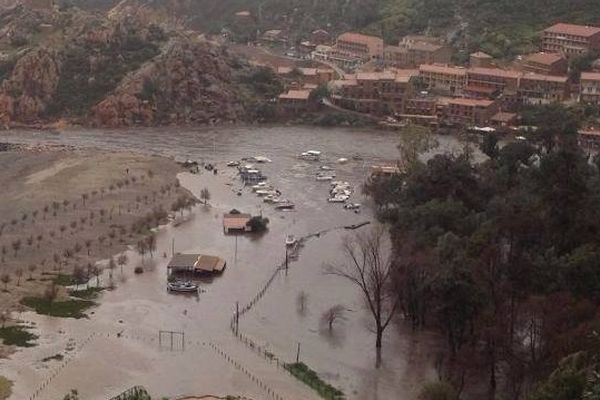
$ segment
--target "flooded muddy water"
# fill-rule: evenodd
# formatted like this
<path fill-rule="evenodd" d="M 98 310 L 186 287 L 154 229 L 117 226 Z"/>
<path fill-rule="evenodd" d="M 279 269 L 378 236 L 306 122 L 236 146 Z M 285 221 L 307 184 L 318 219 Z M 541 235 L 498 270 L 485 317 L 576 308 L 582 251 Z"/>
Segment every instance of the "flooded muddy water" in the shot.
<path fill-rule="evenodd" d="M 180 174 L 181 184 L 198 196 L 204 187 L 211 192 L 210 206 L 197 205 L 186 223 L 164 227 L 158 232 L 158 249 L 153 259 L 145 258 L 146 273 L 134 276 L 133 267 L 143 262 L 133 250 L 123 277 L 116 270 L 117 289 L 104 293 L 89 320 L 63 320 L 25 313 L 20 317 L 35 324 L 40 346 L 15 353 L 9 360 L 0 360 L 0 373 L 15 381 L 13 399 L 59 399 L 72 388 L 78 389 L 83 399 L 107 399 L 134 385 L 143 385 L 156 397 L 191 394 L 242 395 L 259 399 L 317 399 L 317 394 L 285 372 L 266 353 L 283 362 L 295 362 L 300 343 L 300 358 L 328 382 L 344 391 L 348 399 L 413 399 L 423 383 L 434 378 L 433 365 L 438 342 L 432 334 L 411 332 L 400 319 L 386 331 L 381 368 L 375 369 L 375 338 L 371 328 L 371 320 L 357 288 L 339 278 L 324 274 L 324 265 L 344 262 L 339 245 L 348 232 L 340 226 L 374 220 L 369 202 L 359 191 L 371 165 L 397 160 L 397 133 L 372 130 L 324 129 L 309 127 L 239 127 L 211 129 L 70 130 L 60 134 L 9 131 L 0 134 L 0 142 L 60 144 L 137 152 L 216 163 L 220 173 Z M 228 263 L 223 275 L 201 284 L 204 292 L 197 296 L 172 295 L 166 292 L 166 266 L 173 247 L 176 251 L 221 255 Z M 269 157 L 273 162 L 259 165 L 274 186 L 297 205 L 295 212 L 278 212 L 246 188 L 239 197 L 236 192 L 242 187 L 234 169 L 225 167 L 227 161 L 257 155 Z M 254 344 L 254 349 L 234 337 L 229 326 L 237 302 L 244 306 L 261 290 L 285 257 L 285 238 L 288 233 L 300 237 L 319 231 L 327 231 L 306 241 L 297 260 L 290 263 L 288 271 L 279 271 L 259 302 L 240 319 L 240 332 Z M 354 187 L 353 201 L 364 204 L 359 215 L 327 202 L 329 182 L 316 182 L 315 175 L 322 163 L 335 167 L 337 179 L 350 182 Z M 261 236 L 231 236 L 223 234 L 222 215 L 233 208 L 270 218 L 269 231 Z M 346 308 L 345 318 L 330 332 L 320 327 L 321 314 L 336 303 Z M 323 151 L 324 163 L 300 161 L 296 155 L 310 149 Z M 439 137 L 441 150 L 460 149 L 460 144 L 450 137 Z M 297 297 L 301 290 L 307 294 L 305 313 L 298 312 Z M 67 355 L 63 361 L 40 361 L 59 353 Z M 185 338 L 167 333 L 158 338 L 160 330 L 182 332 Z M 341 156 L 351 160 L 345 165 L 335 163 Z M 362 160 L 351 159 L 357 153 Z"/>

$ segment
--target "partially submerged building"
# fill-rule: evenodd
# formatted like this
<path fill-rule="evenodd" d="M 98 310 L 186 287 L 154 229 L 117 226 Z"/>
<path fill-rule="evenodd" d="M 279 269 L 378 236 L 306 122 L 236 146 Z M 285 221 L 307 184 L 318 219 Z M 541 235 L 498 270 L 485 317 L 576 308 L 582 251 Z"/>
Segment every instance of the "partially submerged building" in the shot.
<path fill-rule="evenodd" d="M 185 254 L 179 253 L 174 255 L 167 266 L 168 272 L 171 273 L 206 274 L 219 274 L 223 272 L 226 267 L 226 261 L 220 257 L 200 254 Z"/>

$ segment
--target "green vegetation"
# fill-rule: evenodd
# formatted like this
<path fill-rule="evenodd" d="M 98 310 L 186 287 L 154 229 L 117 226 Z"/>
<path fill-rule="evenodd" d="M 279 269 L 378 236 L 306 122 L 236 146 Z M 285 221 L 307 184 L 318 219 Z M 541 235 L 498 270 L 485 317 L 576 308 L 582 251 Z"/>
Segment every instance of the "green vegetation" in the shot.
<path fill-rule="evenodd" d="M 555 105 L 536 109 L 528 118 L 539 129 L 525 141 L 516 141 L 499 148 L 495 141 L 486 141 L 481 148 L 490 158 L 477 163 L 467 145 L 461 154 L 438 154 L 426 161 L 410 156 L 417 144 L 403 139 L 400 147 L 404 172 L 393 177 L 373 179 L 365 188 L 376 202 L 380 219 L 390 224 L 396 259 L 394 293 L 401 296 L 405 317 L 417 329 L 435 329 L 445 334 L 448 351 L 439 369 L 443 379 L 458 388 L 466 375 L 476 370 L 487 384 L 491 398 L 528 398 L 535 400 L 584 399 L 591 383 L 596 384 L 600 363 L 600 344 L 597 333 L 600 322 L 600 211 L 600 157 L 590 161 L 577 142 L 578 117 L 568 109 Z M 550 375 L 534 394 L 527 390 Z M 577 364 L 565 362 L 578 353 Z"/>
<path fill-rule="evenodd" d="M 0 338 L 5 345 L 14 345 L 18 347 L 32 347 L 36 345 L 31 342 L 37 339 L 37 336 L 31 333 L 26 330 L 27 328 L 23 326 L 6 326 L 0 328 Z M 0 389 L 1 387 L 1 380 L 0 382 Z"/>
<path fill-rule="evenodd" d="M 13 383 L 9 380 L 6 378 L 2 376 L 0 376 L 0 400 L 4 400 L 10 397 L 12 393 L 12 387 Z"/>
<path fill-rule="evenodd" d="M 268 122 L 276 119 L 276 99 L 279 94 L 283 92 L 284 85 L 271 68 L 261 67 L 257 69 L 245 70 L 238 75 L 237 80 L 242 90 L 242 102 L 245 108 L 250 114 L 248 117 L 249 120 L 261 122 Z"/>
<path fill-rule="evenodd" d="M 57 317 L 70 318 L 74 318 L 78 319 L 87 317 L 83 312 L 96 304 L 94 302 L 86 300 L 76 300 L 52 301 L 46 298 L 34 297 L 26 297 L 21 300 L 21 304 L 29 307 L 35 310 L 39 314 L 47 315 Z"/>
<path fill-rule="evenodd" d="M 92 48 L 88 46 L 74 44 L 67 47 L 63 52 L 63 60 L 60 77 L 56 94 L 47 112 L 50 116 L 65 115 L 82 116 L 94 105 L 109 93 L 114 90 L 126 74 L 137 69 L 144 63 L 159 54 L 159 48 L 160 40 L 164 40 L 164 34 L 149 35 L 153 40 L 144 37 L 133 30 L 126 32 L 120 40 L 111 42 L 105 45 Z M 142 96 L 152 96 L 155 88 L 151 82 L 145 83 Z M 154 30 L 161 29 L 154 26 Z"/>
<path fill-rule="evenodd" d="M 102 288 L 95 287 L 91 287 L 84 290 L 78 290 L 70 291 L 69 294 L 73 297 L 86 300 L 95 300 L 104 289 Z"/>
<path fill-rule="evenodd" d="M 61 361 L 65 358 L 64 357 L 62 354 L 58 353 L 59 354 L 54 354 L 56 355 L 46 357 L 41 360 L 43 362 L 47 362 L 55 360 L 57 361 Z"/>
<path fill-rule="evenodd" d="M 269 220 L 268 218 L 264 218 L 260 216 L 254 216 L 249 220 L 247 224 L 251 229 L 252 232 L 256 233 L 260 233 L 265 232 L 268 228 Z"/>
<path fill-rule="evenodd" d="M 435 383 L 426 384 L 421 391 L 418 398 L 420 400 L 459 400 L 459 395 L 455 389 L 449 383 L 445 382 L 437 382 Z"/>
<path fill-rule="evenodd" d="M 311 370 L 308 366 L 301 362 L 299 363 L 285 364 L 285 368 L 295 377 L 316 391 L 323 398 L 329 400 L 336 400 L 345 398 L 343 392 L 325 382 L 319 377 L 315 371 Z"/>

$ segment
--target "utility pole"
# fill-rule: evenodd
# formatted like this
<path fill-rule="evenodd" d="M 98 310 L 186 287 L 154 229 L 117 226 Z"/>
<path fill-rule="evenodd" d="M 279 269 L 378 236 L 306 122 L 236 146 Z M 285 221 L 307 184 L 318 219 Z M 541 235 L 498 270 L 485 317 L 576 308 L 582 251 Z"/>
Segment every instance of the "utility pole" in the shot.
<path fill-rule="evenodd" d="M 172 253 L 172 257 L 174 257 L 175 251 L 175 239 L 173 236 L 172 241 L 172 249 L 171 247 Z"/>
<path fill-rule="evenodd" d="M 286 245 L 286 251 L 285 260 L 285 264 L 286 276 L 288 272 L 289 262 L 289 258 L 287 244 Z"/>
<path fill-rule="evenodd" d="M 297 347 L 296 364 L 300 363 L 299 362 L 300 352 L 300 342 L 297 343 Z"/>
<path fill-rule="evenodd" d="M 239 303 L 240 302 L 236 301 L 236 312 L 235 316 L 236 326 L 236 335 L 240 334 L 239 333 Z"/>

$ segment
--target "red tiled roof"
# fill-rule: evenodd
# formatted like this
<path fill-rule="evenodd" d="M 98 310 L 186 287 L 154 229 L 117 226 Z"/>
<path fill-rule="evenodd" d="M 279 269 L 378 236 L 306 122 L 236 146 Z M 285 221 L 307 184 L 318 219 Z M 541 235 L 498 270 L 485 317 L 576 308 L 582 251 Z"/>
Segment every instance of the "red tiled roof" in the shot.
<path fill-rule="evenodd" d="M 539 52 L 541 53 L 536 53 L 528 55 L 525 59 L 526 62 L 530 62 L 549 66 L 555 63 L 564 59 L 564 57 L 559 53 L 553 53 Z"/>
<path fill-rule="evenodd" d="M 383 45 L 383 39 L 378 37 L 365 35 L 351 32 L 347 32 L 340 35 L 337 39 L 343 41 L 359 43 L 371 46 Z"/>
<path fill-rule="evenodd" d="M 528 80 L 543 81 L 560 83 L 564 83 L 566 84 L 568 80 L 568 77 L 564 76 L 556 76 L 546 75 L 533 73 L 530 73 L 523 75 L 522 80 Z"/>
<path fill-rule="evenodd" d="M 448 104 L 452 105 L 475 106 L 484 107 L 488 107 L 493 104 L 494 104 L 494 101 L 488 100 L 469 99 L 465 98 L 454 98 L 450 100 L 449 99 Z"/>
<path fill-rule="evenodd" d="M 520 73 L 512 70 L 505 70 L 497 68 L 474 67 L 469 69 L 468 72 L 470 74 L 476 74 L 480 75 L 493 76 L 505 78 L 516 79 L 520 76 Z"/>
<path fill-rule="evenodd" d="M 576 36 L 589 37 L 594 35 L 600 33 L 600 29 L 599 27 L 579 25 L 563 23 L 558 23 L 544 30 L 544 32 L 559 34 L 573 35 Z"/>
<path fill-rule="evenodd" d="M 594 72 L 582 72 L 581 75 L 581 80 L 585 80 L 600 81 L 600 73 Z"/>
<path fill-rule="evenodd" d="M 424 64 L 419 66 L 419 71 L 424 72 L 428 72 L 444 74 L 466 76 L 467 70 L 463 68 L 449 66 L 445 65 L 433 64 Z"/>
<path fill-rule="evenodd" d="M 284 94 L 279 95 L 279 99 L 298 100 L 308 100 L 310 95 L 310 90 L 290 90 L 286 93 L 282 93 Z"/>

